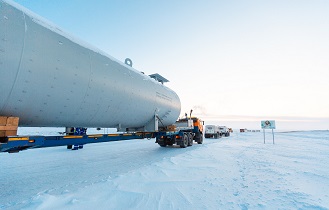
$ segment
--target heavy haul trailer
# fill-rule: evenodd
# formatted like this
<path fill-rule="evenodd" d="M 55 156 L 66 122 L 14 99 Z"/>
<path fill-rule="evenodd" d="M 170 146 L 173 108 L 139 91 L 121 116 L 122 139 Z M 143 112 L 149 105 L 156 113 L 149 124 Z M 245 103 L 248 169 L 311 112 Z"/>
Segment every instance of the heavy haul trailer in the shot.
<path fill-rule="evenodd" d="M 6 152 L 13 153 L 28 149 L 59 146 L 65 146 L 69 149 L 75 150 L 83 147 L 84 144 L 126 140 L 155 138 L 158 144 L 163 147 L 176 144 L 183 148 L 193 145 L 193 140 L 199 144 L 203 144 L 203 126 L 204 122 L 198 118 L 194 117 L 180 119 L 173 125 L 158 128 L 158 131 L 152 132 L 125 132 L 118 134 L 100 134 L 86 135 L 87 128 L 66 128 L 66 136 L 10 136 L 0 137 L 0 152 Z M 154 121 L 157 123 L 160 121 Z"/>
<path fill-rule="evenodd" d="M 24 136 L 2 137 L 0 139 L 0 152 L 6 152 L 13 153 L 28 149 L 48 147 L 61 146 L 67 146 L 68 149 L 77 149 L 82 147 L 82 145 L 90 143 L 99 143 L 104 142 L 126 140 L 139 139 L 150 138 L 154 138 L 154 133 L 124 133 L 122 134 L 106 134 L 84 135 L 78 135 L 56 136 Z"/>
<path fill-rule="evenodd" d="M 6 30 L 0 30 L 0 87 L 1 92 L 0 101 L 0 115 L 8 119 L 4 125 L 0 125 L 0 152 L 16 152 L 24 149 L 68 145 L 81 145 L 89 143 L 148 138 L 156 138 L 156 142 L 163 146 L 170 145 L 175 143 L 183 147 L 191 145 L 191 138 L 201 144 L 203 128 L 185 127 L 174 125 L 181 111 L 181 104 L 178 95 L 163 84 L 169 81 L 158 74 L 147 75 L 133 68 L 131 60 L 127 58 L 124 63 L 116 59 L 104 52 L 66 33 L 57 26 L 10 0 L 0 0 L 0 28 Z M 124 134 L 106 135 L 86 135 L 85 133 L 65 136 L 32 136 L 24 137 L 16 136 L 17 126 L 24 127 L 36 127 L 115 128 Z M 10 121 L 11 117 L 20 119 L 13 125 Z"/>

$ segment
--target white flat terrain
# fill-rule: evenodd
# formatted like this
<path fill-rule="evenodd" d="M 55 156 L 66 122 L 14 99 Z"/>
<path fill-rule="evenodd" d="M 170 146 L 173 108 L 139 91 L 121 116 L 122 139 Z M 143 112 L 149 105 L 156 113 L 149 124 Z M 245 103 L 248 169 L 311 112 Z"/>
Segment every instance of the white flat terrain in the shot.
<path fill-rule="evenodd" d="M 167 209 L 329 209 L 329 131 L 307 131 L 302 132 L 287 132 L 275 133 L 275 142 L 273 146 L 271 133 L 266 134 L 266 144 L 263 143 L 263 133 L 233 133 L 230 137 L 218 139 L 206 139 L 202 145 L 195 144 L 191 147 L 183 149 L 175 146 L 163 148 L 154 143 L 154 139 L 125 141 L 94 144 L 85 145 L 84 149 L 76 151 L 68 150 L 64 147 L 33 149 L 14 154 L 0 153 L 0 209 Z"/>

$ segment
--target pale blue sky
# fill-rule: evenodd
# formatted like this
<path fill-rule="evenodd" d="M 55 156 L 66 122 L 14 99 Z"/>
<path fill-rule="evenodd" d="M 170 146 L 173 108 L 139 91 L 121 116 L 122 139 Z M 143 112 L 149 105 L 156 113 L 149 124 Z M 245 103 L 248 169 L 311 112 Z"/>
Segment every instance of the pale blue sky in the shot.
<path fill-rule="evenodd" d="M 147 74 L 158 72 L 172 82 L 166 84 L 179 95 L 182 103 L 182 112 L 188 112 L 192 107 L 196 114 L 211 118 L 238 120 L 242 116 L 244 120 L 272 119 L 281 121 L 289 119 L 296 120 L 300 123 L 305 119 L 305 127 L 310 126 L 310 118 L 314 128 L 329 129 L 329 48 L 329 0 L 280 0 L 222 1 L 218 0 L 190 1 L 163 0 L 159 1 L 143 0 L 139 1 L 61 0 L 17 0 L 15 1 L 57 25 L 65 31 L 91 44 L 122 61 L 127 57 L 133 60 L 134 68 Z M 322 124 L 313 123 L 321 117 Z"/>

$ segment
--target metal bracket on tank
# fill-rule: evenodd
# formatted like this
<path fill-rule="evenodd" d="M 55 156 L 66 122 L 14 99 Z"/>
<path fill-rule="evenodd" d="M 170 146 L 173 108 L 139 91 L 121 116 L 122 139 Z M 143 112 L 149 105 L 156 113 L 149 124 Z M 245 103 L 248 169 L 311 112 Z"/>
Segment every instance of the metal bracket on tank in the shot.
<path fill-rule="evenodd" d="M 156 108 L 154 114 L 153 118 L 144 126 L 144 131 L 153 132 L 157 132 L 159 129 L 159 123 L 160 117 L 159 119 L 158 112 L 159 112 L 158 108 Z"/>
<path fill-rule="evenodd" d="M 159 118 L 157 114 L 155 114 L 153 118 L 152 117 L 151 121 L 149 121 L 147 125 L 144 126 L 144 130 L 146 131 L 153 132 L 157 132 L 158 130 L 158 128 Z"/>
<path fill-rule="evenodd" d="M 118 126 L 116 127 L 117 131 L 118 132 L 119 132 L 123 131 L 120 123 L 116 125 Z"/>
<path fill-rule="evenodd" d="M 155 114 L 150 121 L 147 122 L 147 124 L 141 127 L 132 127 L 126 128 L 121 127 L 121 124 L 118 125 L 117 130 L 119 132 L 152 132 L 157 132 L 159 130 L 158 125 L 159 121 L 161 122 L 160 118 L 157 116 L 159 115 L 155 113 Z"/>
<path fill-rule="evenodd" d="M 133 64 L 131 59 L 130 58 L 126 58 L 125 60 L 125 64 L 131 67 L 132 67 Z"/>

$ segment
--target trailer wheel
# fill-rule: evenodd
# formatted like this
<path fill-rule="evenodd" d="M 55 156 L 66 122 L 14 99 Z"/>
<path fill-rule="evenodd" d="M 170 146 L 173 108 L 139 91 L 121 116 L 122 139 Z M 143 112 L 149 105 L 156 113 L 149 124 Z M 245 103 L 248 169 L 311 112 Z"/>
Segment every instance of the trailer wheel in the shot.
<path fill-rule="evenodd" d="M 163 139 L 159 138 L 158 137 L 156 142 L 162 147 L 166 147 L 166 141 Z"/>
<path fill-rule="evenodd" d="M 180 143 L 180 147 L 182 148 L 186 148 L 188 145 L 188 136 L 185 132 L 183 135 L 183 137 Z"/>
<path fill-rule="evenodd" d="M 172 146 L 174 144 L 172 139 L 169 139 L 171 140 L 166 142 L 168 143 L 165 143 L 169 146 Z"/>
<path fill-rule="evenodd" d="M 193 137 L 192 133 L 188 133 L 188 146 L 192 146 L 193 144 Z"/>
<path fill-rule="evenodd" d="M 158 142 L 158 144 L 162 147 L 166 147 L 166 144 L 163 142 Z"/>
<path fill-rule="evenodd" d="M 166 142 L 165 140 L 166 145 L 171 146 L 174 144 L 175 137 L 173 136 L 169 136 L 167 137 L 166 138 Z"/>

